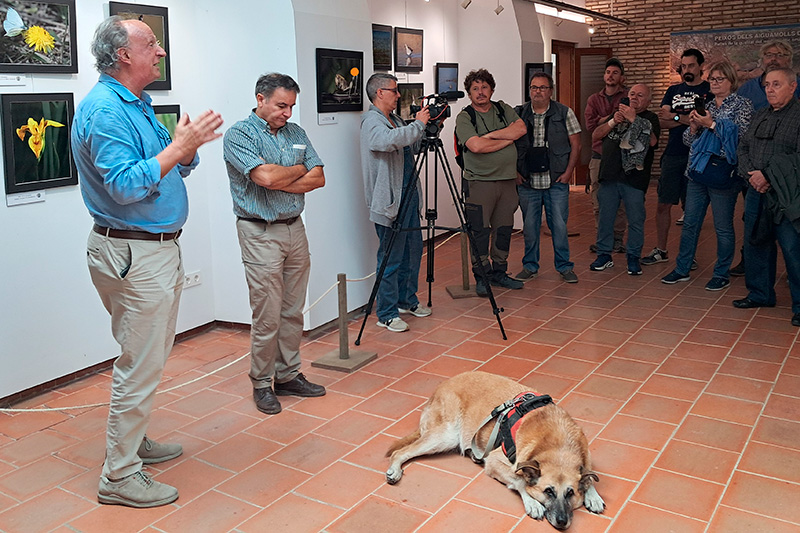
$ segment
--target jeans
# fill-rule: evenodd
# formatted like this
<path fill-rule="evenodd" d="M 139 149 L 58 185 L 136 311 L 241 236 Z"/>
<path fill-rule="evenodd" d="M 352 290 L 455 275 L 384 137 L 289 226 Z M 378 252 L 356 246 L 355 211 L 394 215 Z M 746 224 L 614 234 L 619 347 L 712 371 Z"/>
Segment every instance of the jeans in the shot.
<path fill-rule="evenodd" d="M 747 297 L 755 302 L 771 305 L 776 303 L 776 296 L 774 287 L 776 279 L 777 257 L 777 245 L 774 241 L 762 246 L 754 246 L 748 241 L 757 216 L 762 195 L 750 187 L 745 197 L 745 233 L 744 237 L 745 269 L 745 282 L 749 293 Z M 781 224 L 775 226 L 776 238 L 782 249 L 790 286 L 793 313 L 800 313 L 800 235 L 785 217 Z"/>
<path fill-rule="evenodd" d="M 534 189 L 524 186 L 518 186 L 519 202 L 523 217 L 523 229 L 525 248 L 522 262 L 524 267 L 530 271 L 535 272 L 539 271 L 541 215 L 543 205 L 545 210 L 547 224 L 551 231 L 554 253 L 554 262 L 556 270 L 560 272 L 565 272 L 573 269 L 574 265 L 570 260 L 567 226 L 569 207 L 569 185 L 564 183 L 553 183 L 549 189 Z"/>
<path fill-rule="evenodd" d="M 377 316 L 380 321 L 386 322 L 399 316 L 398 307 L 409 309 L 420 303 L 416 296 L 423 245 L 421 228 L 410 231 L 401 231 L 400 228 L 420 228 L 419 207 L 419 196 L 415 187 L 409 191 L 411 196 L 405 215 L 398 225 L 397 232 L 377 293 Z M 379 268 L 387 252 L 390 239 L 394 229 L 375 223 L 376 232 L 379 239 L 379 247 L 377 253 L 377 263 Z"/>
<path fill-rule="evenodd" d="M 715 232 L 717 239 L 717 258 L 714 268 L 713 277 L 728 279 L 730 267 L 735 251 L 735 236 L 733 222 L 734 209 L 741 186 L 737 183 L 726 189 L 714 189 L 690 180 L 688 181 L 684 215 L 684 224 L 682 230 L 679 251 L 676 261 L 676 271 L 684 275 L 688 274 L 695 255 L 701 229 L 709 204 L 711 205 Z"/>
<path fill-rule="evenodd" d="M 600 209 L 598 221 L 598 231 L 597 244 L 598 254 L 611 254 L 614 242 L 614 223 L 620 202 L 624 203 L 628 224 L 628 239 L 626 245 L 628 255 L 640 257 L 644 241 L 644 223 L 646 217 L 644 191 L 635 188 L 623 182 L 602 181 L 598 191 L 598 201 Z"/>

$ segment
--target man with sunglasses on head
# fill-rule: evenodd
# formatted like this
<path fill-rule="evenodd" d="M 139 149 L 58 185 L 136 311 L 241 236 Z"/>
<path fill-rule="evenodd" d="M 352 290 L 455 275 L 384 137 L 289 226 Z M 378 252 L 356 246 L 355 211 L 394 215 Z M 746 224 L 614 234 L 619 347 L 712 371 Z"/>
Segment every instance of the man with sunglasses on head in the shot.
<path fill-rule="evenodd" d="M 777 264 L 777 242 L 781 247 L 787 271 L 792 301 L 792 325 L 800 327 L 800 219 L 797 215 L 800 205 L 800 177 L 796 171 L 800 153 L 800 103 L 794 96 L 798 84 L 795 73 L 790 68 L 777 68 L 769 71 L 764 78 L 766 96 L 770 106 L 757 112 L 753 117 L 747 134 L 741 139 L 738 150 L 739 174 L 749 181 L 749 191 L 745 198 L 745 234 L 744 238 L 745 270 L 745 282 L 749 293 L 745 298 L 733 301 L 734 307 L 745 309 L 759 307 L 774 307 L 776 303 L 775 283 Z M 763 228 L 764 222 L 767 227 L 766 235 L 754 244 L 754 227 Z M 779 189 L 782 193 L 776 196 L 775 189 Z"/>
<path fill-rule="evenodd" d="M 766 74 L 772 70 L 778 68 L 792 68 L 793 60 L 793 50 L 791 45 L 787 41 L 781 40 L 776 40 L 765 43 L 761 48 L 761 63 L 763 71 L 761 75 L 751 79 L 746 82 L 738 89 L 737 94 L 749 99 L 752 103 L 755 111 L 768 107 L 770 104 L 768 101 L 764 84 Z M 796 76 L 797 88 L 794 93 L 794 98 L 800 98 L 800 76 Z"/>

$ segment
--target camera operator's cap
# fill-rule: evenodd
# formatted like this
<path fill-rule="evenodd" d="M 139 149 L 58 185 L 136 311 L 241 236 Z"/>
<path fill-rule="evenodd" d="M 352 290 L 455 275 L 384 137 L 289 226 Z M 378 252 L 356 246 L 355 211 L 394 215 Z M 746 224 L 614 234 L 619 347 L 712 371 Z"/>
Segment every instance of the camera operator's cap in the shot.
<path fill-rule="evenodd" d="M 622 63 L 619 59 L 613 57 L 609 59 L 608 59 L 605 65 L 605 68 L 612 66 L 618 67 L 620 71 L 624 76 L 624 67 Z"/>

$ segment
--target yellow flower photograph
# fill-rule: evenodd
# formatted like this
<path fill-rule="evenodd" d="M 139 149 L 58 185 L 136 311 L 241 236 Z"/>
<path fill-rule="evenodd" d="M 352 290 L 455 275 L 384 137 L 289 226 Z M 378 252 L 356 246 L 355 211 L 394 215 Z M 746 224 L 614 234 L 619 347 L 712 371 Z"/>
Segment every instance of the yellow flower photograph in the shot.
<path fill-rule="evenodd" d="M 18 0 L 0 0 L 0 16 L 3 26 L 0 36 L 0 73 L 28 73 L 39 72 L 62 73 L 78 73 L 75 22 L 76 13 L 75 0 L 24 1 Z"/>
<path fill-rule="evenodd" d="M 26 31 L 25 32 L 25 41 L 28 46 L 38 52 L 48 53 L 55 47 L 55 39 L 47 30 L 39 26 L 33 26 Z"/>
<path fill-rule="evenodd" d="M 41 154 L 45 143 L 45 130 L 48 126 L 59 127 L 65 126 L 58 122 L 52 120 L 48 120 L 44 118 L 38 123 L 32 118 L 28 118 L 27 125 L 24 125 L 17 129 L 16 132 L 20 140 L 24 141 L 26 133 L 31 133 L 28 142 L 30 148 L 33 152 L 38 160 L 41 158 Z"/>

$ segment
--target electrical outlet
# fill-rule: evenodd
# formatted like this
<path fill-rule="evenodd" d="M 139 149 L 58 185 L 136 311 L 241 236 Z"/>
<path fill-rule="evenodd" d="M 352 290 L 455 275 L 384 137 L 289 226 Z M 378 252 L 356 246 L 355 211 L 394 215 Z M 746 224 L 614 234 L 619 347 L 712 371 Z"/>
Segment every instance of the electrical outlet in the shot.
<path fill-rule="evenodd" d="M 184 288 L 190 288 L 201 284 L 202 280 L 201 271 L 192 271 L 194 272 L 185 273 L 184 280 Z"/>

